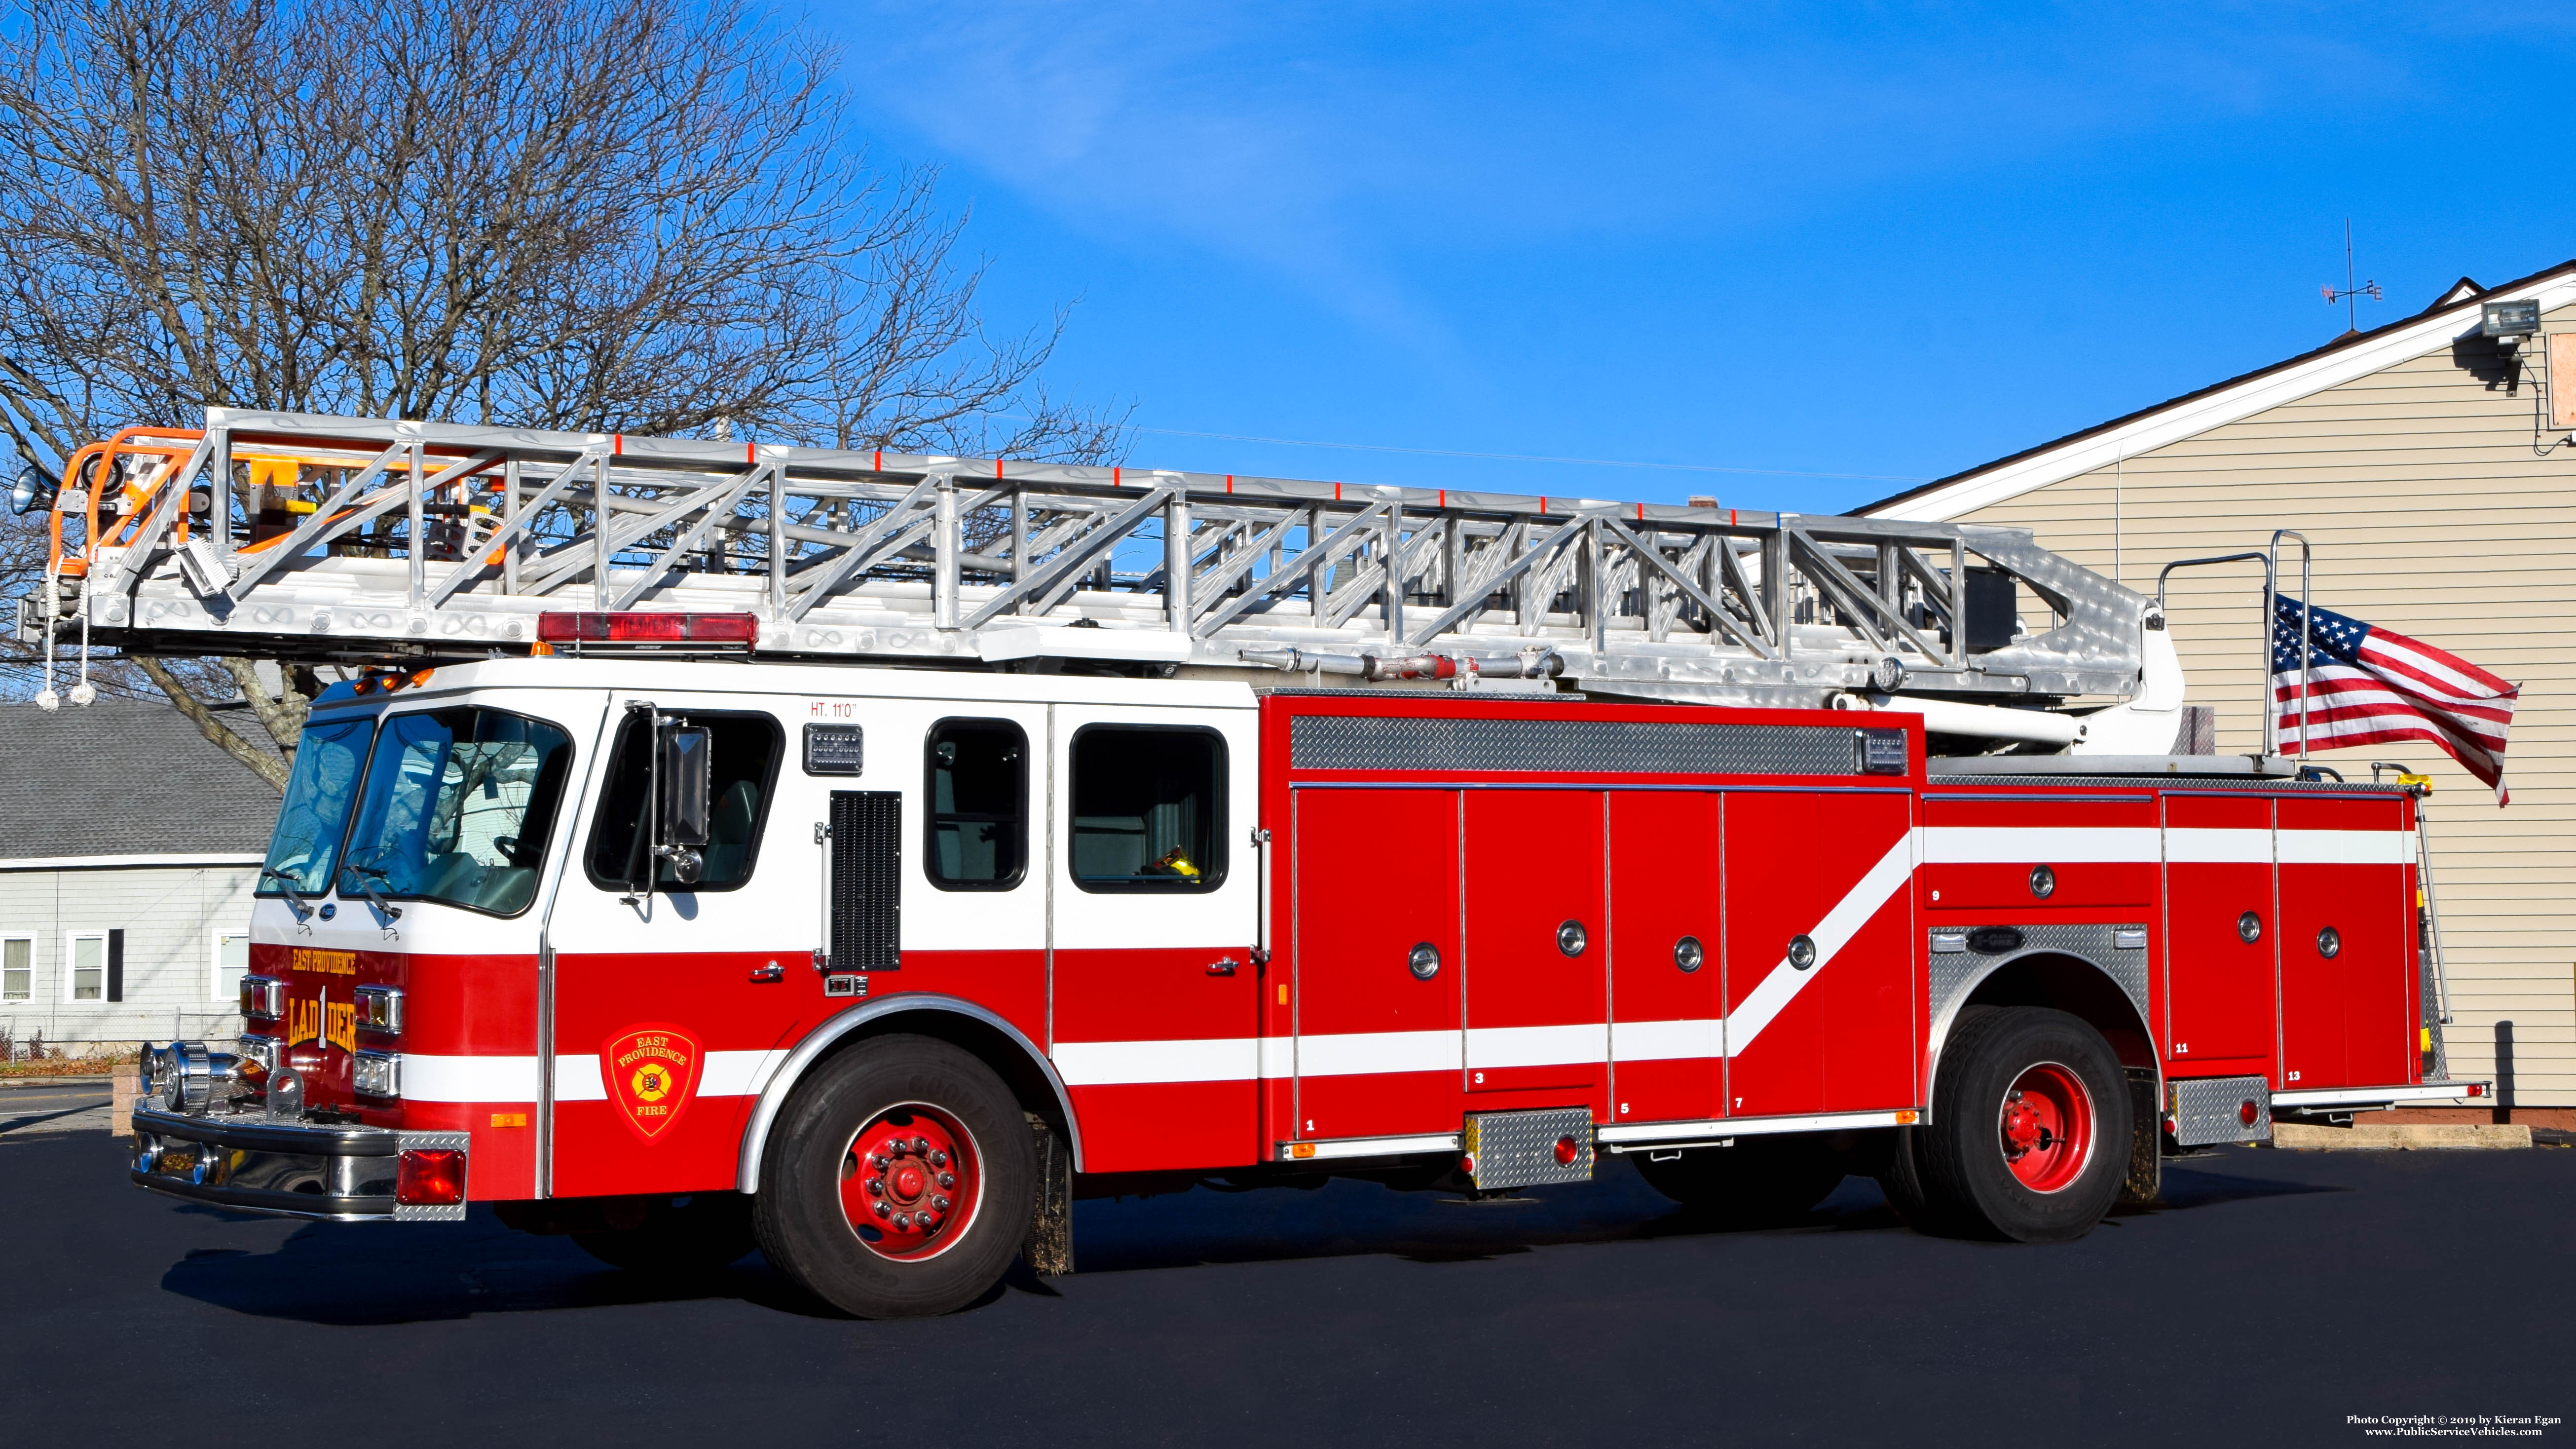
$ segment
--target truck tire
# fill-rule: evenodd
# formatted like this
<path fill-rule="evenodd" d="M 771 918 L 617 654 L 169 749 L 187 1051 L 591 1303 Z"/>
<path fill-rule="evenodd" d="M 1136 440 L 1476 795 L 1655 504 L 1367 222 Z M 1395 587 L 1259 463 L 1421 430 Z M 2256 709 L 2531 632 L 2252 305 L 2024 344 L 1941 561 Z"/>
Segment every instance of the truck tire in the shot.
<path fill-rule="evenodd" d="M 1911 1132 L 1911 1150 L 1892 1166 L 1890 1200 L 1910 1219 L 1932 1231 L 2031 1242 L 2071 1241 L 2090 1232 L 2117 1200 L 2130 1157 L 2130 1095 L 2122 1066 L 2097 1030 L 2072 1014 L 2048 1008 L 2014 1007 L 1964 1013 L 1943 1049 L 1932 1123 Z"/>
<path fill-rule="evenodd" d="M 706 1271 L 729 1266 L 756 1248 L 750 1199 L 737 1192 L 717 1192 L 654 1200 L 641 1206 L 639 1223 L 571 1233 L 574 1243 L 598 1260 L 613 1267 L 642 1272 L 675 1273 Z"/>
<path fill-rule="evenodd" d="M 865 1040 L 821 1066 L 794 1091 L 773 1130 L 761 1167 L 754 1217 L 759 1244 L 773 1265 L 825 1303 L 863 1318 L 940 1315 L 970 1305 L 996 1285 L 1013 1260 L 1029 1223 L 1036 1184 L 1035 1152 L 1024 1112 L 1002 1081 L 976 1057 L 951 1044 L 915 1035 L 891 1035 Z"/>
<path fill-rule="evenodd" d="M 1656 1162 L 1650 1152 L 1638 1152 L 1633 1159 L 1648 1184 L 1695 1215 L 1729 1228 L 1771 1226 L 1798 1220 L 1834 1191 L 1847 1174 L 1844 1157 L 1819 1138 L 1794 1135 L 1741 1137 L 1733 1147 L 1690 1149 L 1674 1159 Z"/>

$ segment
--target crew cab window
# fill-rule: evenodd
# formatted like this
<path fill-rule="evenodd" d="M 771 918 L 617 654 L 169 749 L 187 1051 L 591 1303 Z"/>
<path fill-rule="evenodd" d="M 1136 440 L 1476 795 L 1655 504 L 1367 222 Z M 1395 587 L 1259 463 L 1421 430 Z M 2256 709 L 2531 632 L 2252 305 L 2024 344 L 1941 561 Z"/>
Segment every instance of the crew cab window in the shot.
<path fill-rule="evenodd" d="M 492 709 L 468 707 L 388 715 L 378 731 L 336 886 L 343 898 L 425 899 L 498 915 L 516 915 L 532 902 L 572 754 L 567 734 L 551 724 Z"/>
<path fill-rule="evenodd" d="M 1225 745 L 1215 731 L 1187 727 L 1089 726 L 1077 734 L 1071 748 L 1072 806 L 1070 869 L 1077 887 L 1089 892 L 1203 893 L 1221 885 L 1225 873 L 1224 814 Z"/>
<path fill-rule="evenodd" d="M 585 868 L 592 882 L 603 889 L 634 890 L 644 885 L 649 861 L 656 891 L 704 892 L 736 889 L 750 880 L 783 749 L 784 733 L 769 714 L 665 709 L 661 716 L 709 731 L 709 835 L 697 881 L 680 883 L 671 860 L 652 858 L 646 809 L 652 765 L 652 732 L 642 712 L 629 712 L 619 726 L 609 759 L 607 779 L 585 857 Z"/>
<path fill-rule="evenodd" d="M 373 718 L 362 717 L 306 724 L 301 736 L 287 789 L 257 887 L 257 894 L 278 895 L 282 889 L 309 896 L 329 889 L 365 761 Z"/>
<path fill-rule="evenodd" d="M 934 725 L 927 736 L 925 773 L 926 817 L 928 833 L 925 867 L 932 884 L 946 890 L 1008 890 L 1024 877 L 1028 786 L 1026 735 L 1019 725 L 1004 719 L 949 719 Z"/>

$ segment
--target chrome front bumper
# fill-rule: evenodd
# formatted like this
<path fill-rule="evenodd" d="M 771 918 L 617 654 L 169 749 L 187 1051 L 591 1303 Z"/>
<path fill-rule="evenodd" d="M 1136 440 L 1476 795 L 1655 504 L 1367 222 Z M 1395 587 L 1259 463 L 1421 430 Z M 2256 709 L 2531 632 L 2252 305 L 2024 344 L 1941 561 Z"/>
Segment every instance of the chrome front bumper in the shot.
<path fill-rule="evenodd" d="M 465 1148 L 466 1133 L 406 1132 L 370 1126 L 272 1122 L 259 1115 L 182 1114 L 137 1106 L 133 1114 L 131 1183 L 157 1192 L 236 1210 L 331 1221 L 462 1220 L 464 1204 L 426 1206 L 397 1203 L 396 1182 L 401 1151 L 407 1148 Z"/>

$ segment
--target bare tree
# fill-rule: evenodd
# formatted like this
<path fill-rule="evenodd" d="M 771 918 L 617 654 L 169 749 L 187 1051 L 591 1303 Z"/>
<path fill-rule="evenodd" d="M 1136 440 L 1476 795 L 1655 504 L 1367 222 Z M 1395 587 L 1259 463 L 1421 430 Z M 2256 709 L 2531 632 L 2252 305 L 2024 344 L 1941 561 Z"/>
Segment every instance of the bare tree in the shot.
<path fill-rule="evenodd" d="M 24 0 L 0 25 L 0 434 L 44 468 L 123 424 L 186 425 L 210 405 L 665 435 L 715 434 L 911 451 L 1098 461 L 1116 450 L 1124 416 L 1060 404 L 1037 385 L 1066 319 L 1018 336 L 988 335 L 975 304 L 981 268 L 956 256 L 962 220 L 936 208 L 930 171 L 874 168 L 842 128 L 828 49 L 729 0 Z M 264 687 L 246 660 L 217 668 L 139 662 L 93 674 L 105 692 L 163 692 L 211 738 L 282 787 L 284 770 L 205 707 L 231 688 L 290 757 L 313 680 Z M 22 525 L 0 547 L 0 588 L 28 593 L 44 544 Z"/>

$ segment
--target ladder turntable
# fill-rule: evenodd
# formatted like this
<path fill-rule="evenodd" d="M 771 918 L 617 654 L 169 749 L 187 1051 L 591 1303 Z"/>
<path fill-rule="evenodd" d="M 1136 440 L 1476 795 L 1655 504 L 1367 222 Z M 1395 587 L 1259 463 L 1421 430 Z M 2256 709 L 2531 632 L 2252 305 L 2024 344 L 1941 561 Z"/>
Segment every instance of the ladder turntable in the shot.
<path fill-rule="evenodd" d="M 1098 669 L 1281 682 L 1281 670 L 1376 678 L 1554 676 L 1589 693 L 1710 703 L 1816 707 L 1849 690 L 2014 705 L 2131 697 L 2139 688 L 2148 600 L 2035 545 L 2021 529 L 811 448 L 210 409 L 202 429 L 133 428 L 74 456 L 53 503 L 54 550 L 42 594 L 20 603 L 20 637 L 58 649 L 88 641 L 137 653 L 356 663 L 528 653 L 544 612 L 650 610 L 751 614 L 758 658 L 922 666 Z"/>

